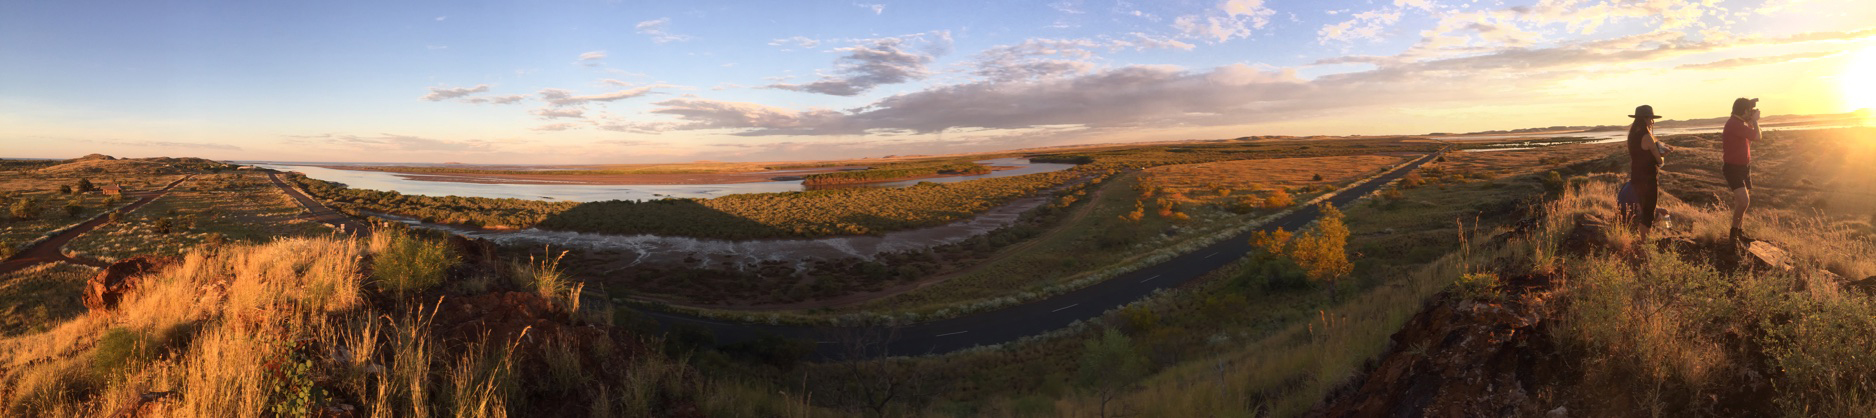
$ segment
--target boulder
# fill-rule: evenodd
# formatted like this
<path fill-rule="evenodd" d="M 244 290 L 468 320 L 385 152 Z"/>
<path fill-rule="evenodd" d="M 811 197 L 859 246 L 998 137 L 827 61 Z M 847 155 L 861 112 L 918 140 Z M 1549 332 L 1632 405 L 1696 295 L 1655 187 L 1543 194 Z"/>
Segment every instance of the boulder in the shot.
<path fill-rule="evenodd" d="M 126 295 L 135 290 L 139 277 L 158 271 L 167 266 L 175 263 L 176 259 L 145 256 L 138 256 L 116 262 L 100 271 L 87 282 L 82 298 L 83 303 L 91 312 L 107 311 L 115 308 Z"/>

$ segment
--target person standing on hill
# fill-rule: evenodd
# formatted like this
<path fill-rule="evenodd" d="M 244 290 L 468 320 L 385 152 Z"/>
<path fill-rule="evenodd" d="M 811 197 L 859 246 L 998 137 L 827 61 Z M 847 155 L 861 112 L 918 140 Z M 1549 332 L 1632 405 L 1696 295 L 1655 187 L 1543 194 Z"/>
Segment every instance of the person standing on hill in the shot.
<path fill-rule="evenodd" d="M 1761 136 L 1759 125 L 1760 111 L 1756 108 L 1757 98 L 1741 98 L 1734 100 L 1731 115 L 1722 132 L 1723 158 L 1722 173 L 1732 194 L 1733 215 L 1731 220 L 1730 239 L 1734 244 L 1748 240 L 1743 231 L 1743 219 L 1750 202 L 1750 191 L 1752 184 L 1750 179 L 1751 143 L 1759 140 Z"/>
<path fill-rule="evenodd" d="M 1627 136 L 1628 153 L 1631 161 L 1630 168 L 1630 183 L 1637 202 L 1636 210 L 1631 219 L 1645 241 L 1654 220 L 1658 189 L 1657 184 L 1659 168 L 1664 161 L 1665 150 L 1652 133 L 1653 122 L 1662 116 L 1655 115 L 1651 106 L 1643 105 L 1636 107 L 1635 114 L 1628 115 L 1634 119 Z"/>

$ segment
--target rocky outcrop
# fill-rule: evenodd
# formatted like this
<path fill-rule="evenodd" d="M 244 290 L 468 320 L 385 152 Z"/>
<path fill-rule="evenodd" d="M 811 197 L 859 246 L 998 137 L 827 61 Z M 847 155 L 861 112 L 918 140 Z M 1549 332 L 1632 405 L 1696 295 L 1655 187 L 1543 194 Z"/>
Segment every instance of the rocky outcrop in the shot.
<path fill-rule="evenodd" d="M 122 299 L 137 288 L 139 277 L 158 271 L 167 266 L 175 263 L 176 259 L 145 256 L 137 256 L 117 262 L 101 270 L 88 281 L 82 297 L 83 304 L 92 312 L 108 311 L 115 308 Z"/>
<path fill-rule="evenodd" d="M 1561 279 L 1545 276 L 1523 276 L 1503 282 L 1504 295 L 1496 300 L 1472 300 L 1447 296 L 1414 318 L 1392 337 L 1394 347 L 1379 359 L 1367 373 L 1313 411 L 1310 416 L 1343 417 L 1472 416 L 1540 416 L 1555 407 L 1543 405 L 1536 398 L 1537 382 L 1553 381 L 1566 371 L 1547 329 L 1548 302 Z"/>

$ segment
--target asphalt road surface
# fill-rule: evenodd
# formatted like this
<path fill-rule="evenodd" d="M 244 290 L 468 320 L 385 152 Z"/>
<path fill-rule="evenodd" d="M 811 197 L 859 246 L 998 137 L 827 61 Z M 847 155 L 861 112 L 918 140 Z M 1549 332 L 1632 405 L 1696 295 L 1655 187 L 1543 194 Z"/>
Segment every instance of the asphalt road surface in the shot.
<path fill-rule="evenodd" d="M 714 333 L 719 344 L 749 341 L 768 335 L 817 341 L 816 359 L 829 359 L 883 355 L 908 356 L 939 354 L 979 346 L 998 344 L 1063 328 L 1076 321 L 1098 317 L 1101 313 L 1146 297 L 1158 289 L 1175 287 L 1220 268 L 1242 257 L 1252 249 L 1248 243 L 1252 230 L 1178 257 L 1077 290 L 1042 300 L 961 317 L 907 325 L 888 330 L 858 330 L 851 328 L 732 323 L 677 314 L 652 311 L 643 312 L 668 328 L 682 324 L 700 327 Z M 1413 161 L 1384 175 L 1341 192 L 1326 200 L 1339 208 L 1379 189 L 1388 182 L 1399 178 L 1441 154 L 1434 153 Z M 1302 208 L 1262 226 L 1257 230 L 1272 230 L 1279 227 L 1294 231 L 1312 222 L 1321 214 L 1314 206 Z M 858 350 L 850 348 L 855 340 L 884 340 L 883 347 Z"/>
<path fill-rule="evenodd" d="M 7 273 L 46 263 L 61 261 L 97 267 L 107 267 L 109 263 L 87 258 L 70 258 L 62 254 L 62 247 L 76 238 L 110 221 L 109 216 L 99 216 L 21 251 L 0 263 L 0 273 Z M 190 175 L 172 182 L 158 190 L 138 193 L 139 200 L 116 211 L 122 213 L 129 213 L 138 209 L 169 192 L 173 188 L 194 176 Z"/>

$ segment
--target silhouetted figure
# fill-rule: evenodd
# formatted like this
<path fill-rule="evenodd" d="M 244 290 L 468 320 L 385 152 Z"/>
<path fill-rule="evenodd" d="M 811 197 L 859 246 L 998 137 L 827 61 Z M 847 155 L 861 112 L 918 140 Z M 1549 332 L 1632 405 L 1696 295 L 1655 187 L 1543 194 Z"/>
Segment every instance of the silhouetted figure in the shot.
<path fill-rule="evenodd" d="M 1737 98 L 1733 104 L 1731 116 L 1722 131 L 1723 159 L 1722 173 L 1733 196 L 1732 201 L 1733 215 L 1731 220 L 1730 239 L 1734 244 L 1749 240 L 1743 232 L 1743 219 L 1750 202 L 1750 191 L 1752 184 L 1750 177 L 1750 168 L 1751 156 L 1750 144 L 1760 139 L 1761 135 L 1759 125 L 1760 111 L 1755 107 L 1759 99 Z"/>
<path fill-rule="evenodd" d="M 1658 188 L 1658 169 L 1664 161 L 1665 150 L 1652 134 L 1652 122 L 1662 116 L 1655 115 L 1651 106 L 1643 105 L 1636 108 L 1635 114 L 1629 116 L 1634 119 L 1629 131 L 1627 139 L 1628 152 L 1631 160 L 1630 169 L 1630 182 L 1636 201 L 1636 212 L 1629 218 L 1645 240 L 1654 222 Z"/>

